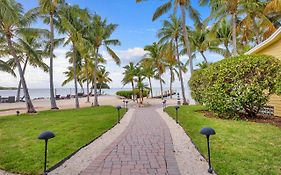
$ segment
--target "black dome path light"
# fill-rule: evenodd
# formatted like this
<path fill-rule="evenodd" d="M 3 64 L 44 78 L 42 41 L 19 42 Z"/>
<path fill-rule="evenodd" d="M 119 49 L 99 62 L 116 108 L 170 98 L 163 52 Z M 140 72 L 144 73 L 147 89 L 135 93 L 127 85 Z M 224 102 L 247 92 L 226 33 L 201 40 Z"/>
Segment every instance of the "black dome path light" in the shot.
<path fill-rule="evenodd" d="M 207 140 L 208 152 L 208 159 L 209 167 L 208 171 L 209 173 L 213 173 L 213 169 L 211 165 L 210 149 L 209 138 L 211 135 L 215 135 L 216 133 L 214 129 L 206 127 L 207 128 L 202 128 L 200 132 L 201 134 L 206 136 Z"/>
<path fill-rule="evenodd" d="M 179 123 L 178 120 L 178 111 L 180 107 L 178 104 L 176 107 L 175 105 L 176 113 L 176 123 L 178 124 Z"/>
<path fill-rule="evenodd" d="M 118 119 L 117 117 L 117 123 L 120 123 L 120 109 L 123 107 L 119 106 L 116 106 L 117 112 L 118 110 L 118 116 L 117 114 Z"/>
<path fill-rule="evenodd" d="M 55 136 L 55 134 L 50 131 L 46 131 L 42 133 L 38 136 L 38 139 L 43 140 L 45 140 L 45 152 L 44 167 L 44 175 L 47 175 L 47 169 L 46 171 L 47 165 L 47 150 L 48 140 L 54 138 Z"/>

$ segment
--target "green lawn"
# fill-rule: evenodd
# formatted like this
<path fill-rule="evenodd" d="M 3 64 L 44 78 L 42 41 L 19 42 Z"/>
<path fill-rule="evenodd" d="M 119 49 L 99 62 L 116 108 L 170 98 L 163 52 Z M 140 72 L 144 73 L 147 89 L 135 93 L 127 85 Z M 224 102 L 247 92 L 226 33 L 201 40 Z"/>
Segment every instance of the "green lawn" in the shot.
<path fill-rule="evenodd" d="M 179 118 L 181 126 L 184 128 L 201 153 L 207 157 L 207 153 L 206 138 L 199 133 L 200 129 L 207 126 L 214 128 L 217 134 L 211 137 L 211 150 L 212 164 L 215 170 L 218 174 L 225 175 L 229 174 L 233 175 L 237 174 L 242 175 L 281 175 L 281 129 L 269 124 L 263 124 L 241 121 L 225 120 L 213 118 L 206 118 L 201 113 L 195 112 L 205 108 L 201 106 L 182 106 L 179 111 Z M 175 117 L 175 109 L 169 106 L 166 110 L 169 115 Z"/>
<path fill-rule="evenodd" d="M 52 166 L 92 140 L 96 138 L 116 124 L 117 116 L 117 112 L 114 107 L 106 106 L 101 107 L 65 110 L 53 111 L 45 111 L 41 112 L 36 115 L 32 115 L 10 116 L 0 117 L 0 168 L 8 171 L 29 174 L 35 174 L 42 173 L 44 156 L 44 141 L 38 140 L 37 138 L 40 133 L 47 130 L 53 131 L 56 135 L 56 137 L 48 142 L 49 152 L 48 167 Z M 121 114 L 125 113 L 125 109 L 122 109 Z"/>

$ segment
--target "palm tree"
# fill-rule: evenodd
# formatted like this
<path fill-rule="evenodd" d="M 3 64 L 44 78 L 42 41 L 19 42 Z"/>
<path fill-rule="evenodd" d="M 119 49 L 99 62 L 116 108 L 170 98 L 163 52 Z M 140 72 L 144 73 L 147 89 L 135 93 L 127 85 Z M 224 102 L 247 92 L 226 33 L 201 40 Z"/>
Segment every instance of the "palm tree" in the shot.
<path fill-rule="evenodd" d="M 50 26 L 50 55 L 49 53 L 50 59 L 49 68 L 50 86 L 50 95 L 51 109 L 58 109 L 54 93 L 53 73 L 53 55 L 55 45 L 54 44 L 54 16 L 57 15 L 56 12 L 58 8 L 59 5 L 64 4 L 64 0 L 39 0 L 39 13 L 43 15 L 45 19 L 47 18 L 46 22 L 47 21 L 48 21 Z"/>
<path fill-rule="evenodd" d="M 32 13 L 29 10 L 27 13 L 23 13 L 23 9 L 21 4 L 18 3 L 14 0 L 4 0 L 0 1 L 0 31 L 3 36 L 6 40 L 10 53 L 10 54 L 15 60 L 18 70 L 19 74 L 22 84 L 28 113 L 36 113 L 36 111 L 31 100 L 25 79 L 23 72 L 17 52 L 13 43 L 16 39 L 20 38 L 20 34 L 24 33 L 28 33 L 31 29 L 32 28 L 27 27 L 34 21 L 36 16 Z"/>
<path fill-rule="evenodd" d="M 163 26 L 158 32 L 158 37 L 160 38 L 159 42 L 164 45 L 167 45 L 168 47 L 166 50 L 170 52 L 170 53 L 166 53 L 166 55 L 171 53 L 172 54 L 170 57 L 170 62 L 174 56 L 172 55 L 176 55 L 178 70 L 179 68 L 178 74 L 179 72 L 179 78 L 181 86 L 182 96 L 183 100 L 183 104 L 187 104 L 187 100 L 186 100 L 184 84 L 182 72 L 182 68 L 180 59 L 179 46 L 180 39 L 183 35 L 182 34 L 182 29 L 181 20 L 179 19 L 174 15 L 170 17 L 170 20 L 164 20 L 163 25 Z M 174 53 L 174 49 L 175 50 L 175 54 Z"/>
<path fill-rule="evenodd" d="M 106 70 L 103 66 L 102 68 L 100 68 L 97 74 L 97 80 L 99 87 L 98 86 L 99 90 L 99 94 L 101 94 L 101 90 L 103 85 L 108 83 L 111 82 L 112 82 L 112 80 L 109 76 L 109 72 L 107 71 Z"/>
<path fill-rule="evenodd" d="M 88 21 L 89 19 L 88 11 L 85 9 L 81 9 L 77 6 L 64 5 L 58 13 L 59 17 L 59 21 L 55 24 L 57 24 L 56 27 L 57 27 L 59 32 L 67 35 L 67 40 L 65 44 L 71 44 L 72 46 L 72 51 L 73 55 L 72 59 L 73 67 L 73 74 L 75 90 L 75 107 L 79 109 L 78 91 L 77 70 L 77 55 L 79 54 L 79 50 L 83 45 L 83 37 L 81 32 Z"/>
<path fill-rule="evenodd" d="M 136 75 L 136 67 L 133 62 L 130 62 L 129 64 L 122 68 L 126 69 L 125 70 L 125 72 L 123 74 L 124 76 L 122 80 L 123 85 L 125 85 L 131 83 L 132 90 L 133 94 L 133 101 L 135 101 L 135 93 L 134 82 L 134 78 Z"/>
<path fill-rule="evenodd" d="M 10 65 L 5 62 L 2 60 L 0 60 L 0 71 L 9 73 L 13 75 L 15 78 L 16 76 L 16 75 L 13 70 L 10 66 Z"/>
<path fill-rule="evenodd" d="M 221 19 L 225 19 L 225 17 L 229 15 L 231 16 L 232 36 L 232 45 L 233 49 L 232 53 L 234 57 L 235 56 L 238 55 L 237 44 L 237 17 L 239 12 L 240 2 L 239 0 L 200 0 L 200 4 L 203 5 L 209 4 L 209 5 L 211 8 L 211 16 L 209 17 L 210 19 L 213 18 L 218 19 L 218 23 L 222 22 L 221 21 Z"/>
<path fill-rule="evenodd" d="M 192 7 L 190 0 L 170 0 L 157 8 L 154 14 L 152 19 L 155 20 L 161 16 L 172 8 L 173 8 L 173 14 L 176 15 L 177 9 L 179 7 L 180 7 L 181 15 L 182 26 L 186 26 L 186 11 L 187 11 L 190 17 L 196 24 L 196 25 L 200 25 L 200 15 L 198 11 Z M 188 36 L 187 28 L 186 27 L 182 27 L 184 40 L 184 44 L 189 61 L 190 72 L 192 73 L 193 71 L 193 65 L 192 54 L 190 46 L 190 42 Z M 136 2 L 141 2 L 145 0 L 143 0 L 136 0 Z"/>
<path fill-rule="evenodd" d="M 144 57 L 143 60 L 147 61 L 148 62 L 155 67 L 155 74 L 157 78 L 160 81 L 161 97 L 163 100 L 163 83 L 162 76 L 165 72 L 164 54 L 163 53 L 161 49 L 162 49 L 161 45 L 157 43 L 152 43 L 154 44 L 145 46 L 144 50 L 148 52 Z"/>
<path fill-rule="evenodd" d="M 27 64 L 28 64 L 34 67 L 38 67 L 42 69 L 44 72 L 48 72 L 49 68 L 43 61 L 43 57 L 47 55 L 45 51 L 43 50 L 42 46 L 42 40 L 40 35 L 41 35 L 46 32 L 43 30 L 37 30 L 34 35 L 26 34 L 22 35 L 17 44 L 15 44 L 19 57 L 24 62 L 23 69 L 23 73 L 24 75 L 26 70 Z M 20 79 L 18 86 L 16 101 L 19 103 L 20 99 L 21 86 L 22 84 Z M 15 61 L 13 58 L 8 61 L 16 68 Z"/>
<path fill-rule="evenodd" d="M 266 14 L 275 13 L 280 13 L 281 11 L 281 1 L 279 0 L 269 0 L 269 2 L 268 0 L 265 8 L 264 11 Z"/>
<path fill-rule="evenodd" d="M 120 65 L 120 59 L 117 55 L 110 47 L 111 45 L 115 46 L 121 44 L 119 40 L 115 39 L 110 39 L 112 33 L 116 30 L 117 26 L 118 25 L 112 24 L 107 24 L 107 20 L 102 20 L 100 16 L 96 15 L 94 15 L 91 20 L 91 22 L 88 27 L 88 31 L 86 34 L 85 38 L 88 42 L 93 48 L 92 52 L 93 52 L 95 56 L 94 61 L 95 68 L 94 71 L 94 106 L 99 106 L 98 102 L 97 85 L 97 74 L 98 68 L 97 70 L 98 64 L 98 60 L 100 47 L 103 46 L 105 47 L 107 52 L 113 59 L 116 63 L 118 65 Z"/>
<path fill-rule="evenodd" d="M 141 62 L 139 63 L 142 68 L 143 68 L 145 75 L 146 79 L 147 77 L 149 82 L 149 86 L 150 94 L 151 98 L 153 98 L 153 90 L 151 81 L 152 80 L 150 79 L 155 77 L 155 69 L 153 65 L 149 63 L 151 62 L 150 61 L 142 60 L 143 61 L 139 61 Z"/>

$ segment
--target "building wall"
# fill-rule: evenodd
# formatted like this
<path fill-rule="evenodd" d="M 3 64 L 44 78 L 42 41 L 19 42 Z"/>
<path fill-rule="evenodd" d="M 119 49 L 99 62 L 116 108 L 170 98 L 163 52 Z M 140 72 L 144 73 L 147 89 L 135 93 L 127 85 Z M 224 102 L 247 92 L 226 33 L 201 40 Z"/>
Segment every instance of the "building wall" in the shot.
<path fill-rule="evenodd" d="M 254 54 L 261 54 L 270 55 L 275 57 L 281 60 L 281 39 L 278 40 L 278 41 L 272 44 L 266 48 Z M 281 96 L 275 95 L 271 95 L 268 104 L 269 106 L 273 106 L 274 108 L 274 115 L 276 116 L 280 116 L 281 118 Z"/>

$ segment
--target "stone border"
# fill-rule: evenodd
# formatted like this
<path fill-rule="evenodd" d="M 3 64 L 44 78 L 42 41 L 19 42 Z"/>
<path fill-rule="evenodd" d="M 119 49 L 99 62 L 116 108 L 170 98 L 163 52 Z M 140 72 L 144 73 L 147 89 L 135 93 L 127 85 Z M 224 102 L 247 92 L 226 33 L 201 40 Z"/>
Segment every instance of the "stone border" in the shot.
<path fill-rule="evenodd" d="M 157 111 L 166 123 L 167 124 L 171 134 L 175 151 L 175 154 L 179 169 L 181 173 L 181 174 L 188 175 L 193 175 L 197 174 L 204 175 L 211 175 L 207 172 L 208 168 L 208 163 L 193 143 L 189 136 L 185 133 L 184 129 L 178 124 L 166 113 L 160 108 L 159 108 L 155 111 Z M 199 135 L 199 130 L 198 133 Z"/>

